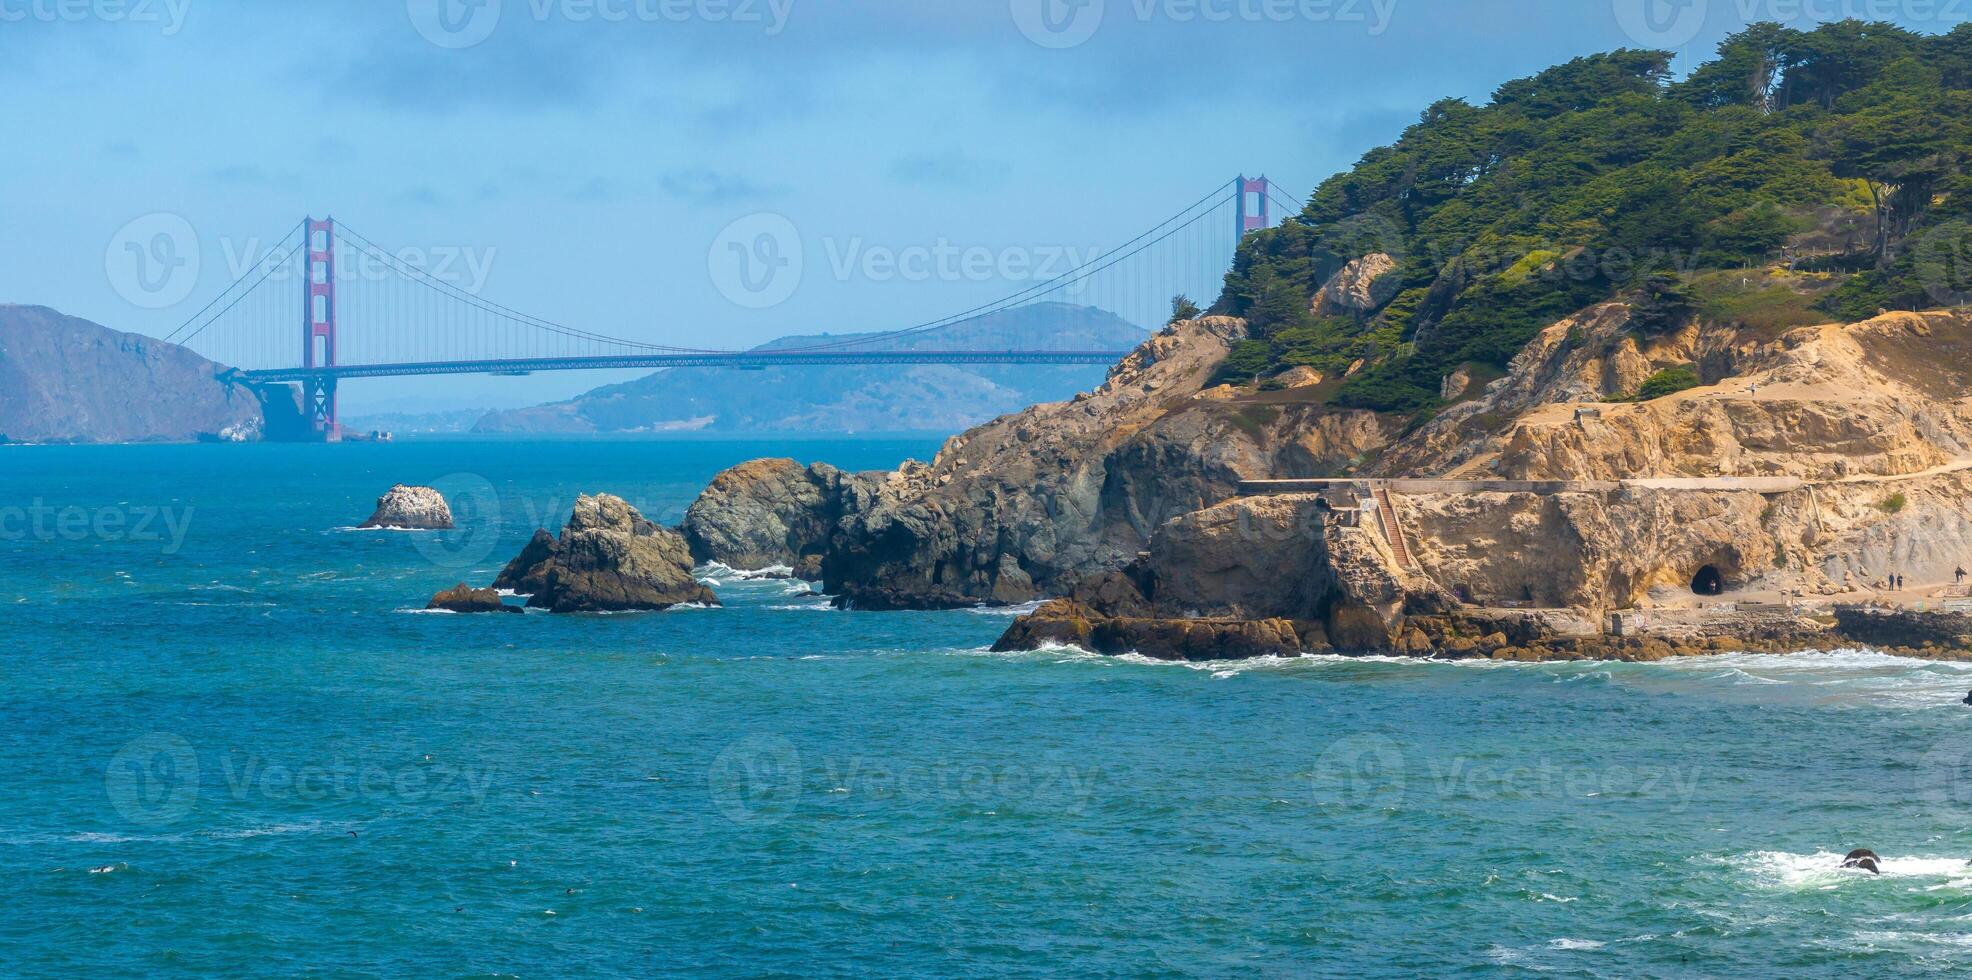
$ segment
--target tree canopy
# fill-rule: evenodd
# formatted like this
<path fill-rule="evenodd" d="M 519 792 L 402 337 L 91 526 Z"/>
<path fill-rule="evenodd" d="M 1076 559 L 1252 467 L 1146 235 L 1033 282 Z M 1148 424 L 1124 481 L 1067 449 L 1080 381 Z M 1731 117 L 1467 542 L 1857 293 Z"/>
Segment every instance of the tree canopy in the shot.
<path fill-rule="evenodd" d="M 1725 40 L 1715 58 L 1673 82 L 1669 52 L 1626 49 L 1579 59 L 1501 86 L 1485 106 L 1448 98 L 1428 107 L 1394 144 L 1369 151 L 1352 169 L 1323 181 L 1298 216 L 1243 240 L 1214 311 L 1246 317 L 1254 338 L 1241 350 L 1241 371 L 1256 377 L 1304 364 L 1337 374 L 1357 368 L 1333 394 L 1337 404 L 1387 411 L 1428 412 L 1438 405 L 1441 378 L 1463 364 L 1502 366 L 1540 329 L 1586 306 L 1613 299 L 1638 300 L 1642 327 L 1660 332 L 1703 313 L 1684 285 L 1720 270 L 1808 269 L 1828 283 L 1813 299 L 1830 318 L 1870 316 L 1880 308 L 1934 306 L 1941 260 L 1957 296 L 1967 276 L 1952 264 L 1972 214 L 1972 24 L 1943 35 L 1919 35 L 1888 24 L 1851 20 L 1802 31 L 1761 23 Z M 1349 317 L 1320 316 L 1309 302 L 1322 283 L 1352 260 L 1378 251 L 1396 258 L 1398 286 L 1382 308 Z"/>

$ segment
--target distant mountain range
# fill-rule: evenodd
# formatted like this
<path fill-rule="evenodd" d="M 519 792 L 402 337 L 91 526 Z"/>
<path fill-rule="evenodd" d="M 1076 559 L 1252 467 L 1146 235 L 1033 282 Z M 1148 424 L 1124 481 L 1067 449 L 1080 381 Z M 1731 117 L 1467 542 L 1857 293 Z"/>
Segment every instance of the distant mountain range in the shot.
<path fill-rule="evenodd" d="M 631 382 L 602 387 L 567 401 L 486 414 L 474 427 L 479 432 L 573 433 L 655 431 L 957 431 L 1038 402 L 1061 400 L 1100 384 L 1107 370 L 1099 366 L 877 366 L 797 367 L 748 371 L 706 368 L 667 369 Z M 1042 303 L 980 317 L 938 331 L 860 345 L 865 350 L 911 350 L 942 349 L 1128 350 L 1146 338 L 1146 331 L 1105 310 L 1062 303 Z M 867 335 L 786 336 L 756 348 L 763 351 L 856 341 Z"/>

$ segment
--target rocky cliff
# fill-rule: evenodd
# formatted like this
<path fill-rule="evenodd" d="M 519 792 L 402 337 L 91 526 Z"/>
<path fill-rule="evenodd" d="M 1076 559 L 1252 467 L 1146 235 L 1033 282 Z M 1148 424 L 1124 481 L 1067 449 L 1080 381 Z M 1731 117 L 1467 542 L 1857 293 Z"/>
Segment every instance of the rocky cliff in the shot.
<path fill-rule="evenodd" d="M 300 424 L 292 388 L 278 385 L 264 392 L 230 377 L 227 369 L 184 348 L 149 337 L 119 332 L 41 306 L 0 305 L 0 437 L 17 442 L 113 442 L 223 440 L 255 440 L 275 429 Z"/>
<path fill-rule="evenodd" d="M 1022 622 L 1010 642 L 1176 643 L 1185 657 L 1274 646 L 1407 651 L 1486 626 L 1470 648 L 1520 650 L 1538 633 L 1603 632 L 1610 612 L 1642 609 L 1674 621 L 1701 590 L 1777 603 L 1857 594 L 1892 572 L 1926 583 L 1944 582 L 1972 553 L 1972 313 L 1889 314 L 1865 322 L 1802 328 L 1765 338 L 1699 326 L 1655 337 L 1634 330 L 1627 305 L 1605 303 L 1558 322 L 1533 340 L 1500 379 L 1461 386 L 1466 398 L 1423 426 L 1322 405 L 1320 384 L 1264 390 L 1213 384 L 1244 324 L 1224 317 L 1177 323 L 1142 346 L 1096 392 L 1004 417 L 950 440 L 935 460 L 802 493 L 710 492 L 694 510 L 772 529 L 800 526 L 799 547 L 758 557 L 821 552 L 826 591 L 897 605 L 1071 597 Z M 1359 481 L 1331 492 L 1241 497 L 1239 481 L 1321 476 Z M 1698 386 L 1646 401 L 1632 398 L 1648 378 L 1672 366 L 1688 366 Z M 1388 499 L 1402 542 L 1394 543 L 1368 487 L 1398 486 Z M 1786 617 L 1757 629 L 1774 642 L 1802 641 Z M 1676 621 L 1692 642 L 1721 640 L 1723 628 Z M 808 470 L 786 461 L 774 469 L 818 489 Z M 1377 483 L 1420 476 L 1452 482 Z"/>

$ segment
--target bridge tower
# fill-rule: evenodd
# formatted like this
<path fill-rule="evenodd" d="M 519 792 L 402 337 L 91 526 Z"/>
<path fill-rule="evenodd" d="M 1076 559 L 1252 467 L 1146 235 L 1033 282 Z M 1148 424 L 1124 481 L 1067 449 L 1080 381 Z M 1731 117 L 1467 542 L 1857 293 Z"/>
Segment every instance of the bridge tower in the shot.
<path fill-rule="evenodd" d="M 305 370 L 336 366 L 336 288 L 334 219 L 305 220 L 306 271 L 304 293 L 304 350 L 302 363 Z M 308 417 L 313 438 L 332 443 L 341 439 L 336 409 L 336 379 L 331 375 L 310 373 L 303 382 L 303 409 Z"/>
<path fill-rule="evenodd" d="M 1238 198 L 1236 213 L 1238 237 L 1243 238 L 1247 232 L 1271 227 L 1269 180 L 1264 176 L 1251 180 L 1242 175 L 1237 178 Z"/>

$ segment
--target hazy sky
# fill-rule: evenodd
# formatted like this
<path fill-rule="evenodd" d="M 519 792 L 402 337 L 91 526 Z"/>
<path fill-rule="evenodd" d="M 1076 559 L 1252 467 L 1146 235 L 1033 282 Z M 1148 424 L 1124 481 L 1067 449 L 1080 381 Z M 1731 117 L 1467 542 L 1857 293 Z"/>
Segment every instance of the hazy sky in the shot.
<path fill-rule="evenodd" d="M 939 315 L 978 296 L 978 282 L 898 282 L 834 273 L 821 249 L 933 246 L 1102 248 L 1129 238 L 1238 173 L 1266 174 L 1296 195 L 1398 133 L 1430 101 L 1453 94 L 1481 102 L 1500 83 L 1577 55 L 1626 46 L 1668 47 L 1686 69 L 1749 18 L 1797 24 L 1860 15 L 1940 32 L 1972 17 L 1972 0 L 730 0 L 354 0 L 302 3 L 211 0 L 0 0 L 0 119 L 6 170 L 0 201 L 0 302 L 40 303 L 120 329 L 166 335 L 225 286 L 240 259 L 309 215 L 333 214 L 382 245 L 451 259 L 454 279 L 505 305 L 605 333 L 697 346 L 744 347 L 784 333 L 892 328 Z M 723 296 L 707 255 L 731 223 L 763 212 L 786 217 L 810 252 L 808 272 L 784 302 L 752 310 Z M 611 378 L 573 375 L 349 383 L 344 409 L 519 404 L 572 394 Z M 200 270 L 180 291 L 129 298 L 115 267 L 121 237 L 180 219 L 196 241 Z"/>

